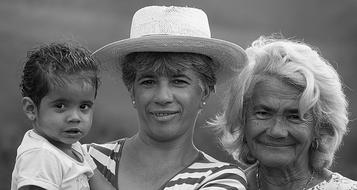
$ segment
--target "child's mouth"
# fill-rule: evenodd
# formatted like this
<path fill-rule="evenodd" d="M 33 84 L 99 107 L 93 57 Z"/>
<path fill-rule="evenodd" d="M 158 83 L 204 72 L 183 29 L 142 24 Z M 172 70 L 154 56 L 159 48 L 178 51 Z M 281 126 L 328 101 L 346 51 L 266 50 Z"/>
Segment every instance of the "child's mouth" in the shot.
<path fill-rule="evenodd" d="M 82 133 L 81 132 L 81 130 L 77 128 L 71 128 L 73 129 L 69 129 L 65 131 L 66 133 L 74 135 Z"/>

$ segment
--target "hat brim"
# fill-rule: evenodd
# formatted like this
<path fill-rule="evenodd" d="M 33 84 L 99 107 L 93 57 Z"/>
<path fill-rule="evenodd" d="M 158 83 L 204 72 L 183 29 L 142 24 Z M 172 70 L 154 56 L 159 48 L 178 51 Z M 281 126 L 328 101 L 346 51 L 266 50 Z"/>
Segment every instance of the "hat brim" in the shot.
<path fill-rule="evenodd" d="M 105 69 L 115 73 L 117 75 L 121 75 L 120 66 L 126 55 L 135 52 L 183 52 L 203 54 L 209 57 L 221 67 L 216 71 L 217 85 L 224 83 L 227 80 L 238 73 L 246 63 L 247 59 L 246 53 L 244 51 L 241 47 L 233 43 L 227 41 L 211 38 L 194 37 L 184 36 L 160 35 L 151 35 L 137 38 L 131 38 L 113 42 L 102 47 L 97 50 L 92 54 L 100 63 Z"/>

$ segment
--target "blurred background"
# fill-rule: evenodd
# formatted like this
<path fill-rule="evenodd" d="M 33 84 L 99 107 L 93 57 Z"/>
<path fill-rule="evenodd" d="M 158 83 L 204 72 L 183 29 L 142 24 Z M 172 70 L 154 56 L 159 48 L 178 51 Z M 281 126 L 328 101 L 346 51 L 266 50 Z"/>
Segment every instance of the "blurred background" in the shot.
<path fill-rule="evenodd" d="M 354 147 L 357 142 L 356 116 L 357 110 L 356 79 L 357 63 L 357 0 L 299 0 L 271 0 L 267 1 L 253 0 L 198 0 L 186 1 L 132 0 L 128 1 L 106 0 L 0 0 L 0 156 L 0 189 L 10 189 L 11 174 L 15 160 L 16 150 L 22 139 L 24 132 L 31 128 L 22 111 L 20 90 L 18 86 L 20 79 L 22 66 L 26 58 L 27 51 L 41 44 L 69 39 L 77 41 L 86 46 L 92 51 L 108 43 L 129 37 L 131 18 L 135 11 L 147 5 L 172 5 L 191 6 L 203 9 L 208 15 L 213 37 L 230 41 L 238 44 L 245 48 L 260 35 L 269 35 L 273 33 L 280 33 L 286 37 L 301 40 L 319 48 L 325 58 L 329 60 L 341 75 L 350 105 L 350 132 L 344 139 L 343 144 L 338 152 L 332 169 L 350 178 L 357 180 L 357 152 Z M 90 142 L 105 142 L 134 134 L 137 128 L 136 113 L 132 106 L 127 92 L 120 80 L 104 76 L 97 101 L 93 128 L 89 135 L 82 140 L 83 143 Z M 220 150 L 219 144 L 209 129 L 202 127 L 206 120 L 214 116 L 220 109 L 219 97 L 223 95 L 219 92 L 213 95 L 198 120 L 196 129 L 195 142 L 200 149 L 221 160 L 235 162 L 224 151 Z"/>

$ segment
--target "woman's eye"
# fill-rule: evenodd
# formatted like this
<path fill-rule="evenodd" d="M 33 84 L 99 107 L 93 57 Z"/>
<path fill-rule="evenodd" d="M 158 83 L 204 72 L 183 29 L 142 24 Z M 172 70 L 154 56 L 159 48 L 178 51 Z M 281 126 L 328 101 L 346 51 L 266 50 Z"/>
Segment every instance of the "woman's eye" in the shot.
<path fill-rule="evenodd" d="M 140 81 L 140 84 L 145 86 L 149 86 L 154 84 L 156 82 L 153 80 L 144 80 Z"/>
<path fill-rule="evenodd" d="M 255 115 L 258 119 L 266 120 L 264 119 L 268 119 L 272 116 L 271 115 L 269 112 L 265 111 L 257 111 L 256 110 Z"/>
<path fill-rule="evenodd" d="M 180 79 L 175 79 L 171 82 L 173 82 L 173 84 L 181 86 L 189 84 L 187 81 Z"/>
<path fill-rule="evenodd" d="M 291 114 L 287 116 L 287 120 L 293 123 L 301 123 L 305 121 L 300 117 L 300 115 L 299 114 Z"/>

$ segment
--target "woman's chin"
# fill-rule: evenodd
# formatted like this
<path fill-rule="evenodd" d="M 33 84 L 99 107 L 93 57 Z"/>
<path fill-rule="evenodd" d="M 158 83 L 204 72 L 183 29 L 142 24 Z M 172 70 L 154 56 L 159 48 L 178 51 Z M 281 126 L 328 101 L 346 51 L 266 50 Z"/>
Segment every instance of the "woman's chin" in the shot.
<path fill-rule="evenodd" d="M 291 164 L 294 162 L 294 158 L 291 158 L 293 157 L 287 155 L 271 154 L 264 154 L 266 155 L 259 156 L 257 157 L 260 163 L 265 166 L 268 167 L 283 167 Z"/>

